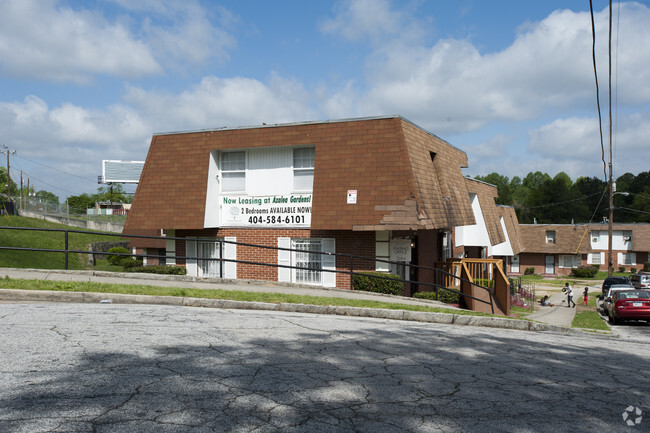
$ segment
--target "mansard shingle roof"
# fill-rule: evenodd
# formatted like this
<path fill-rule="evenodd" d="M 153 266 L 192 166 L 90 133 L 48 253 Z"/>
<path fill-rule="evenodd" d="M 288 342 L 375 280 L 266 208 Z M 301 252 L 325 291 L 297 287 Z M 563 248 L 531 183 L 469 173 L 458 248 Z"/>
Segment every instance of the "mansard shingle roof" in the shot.
<path fill-rule="evenodd" d="M 316 149 L 311 228 L 327 230 L 391 230 L 444 228 L 475 223 L 461 167 L 467 166 L 467 155 L 441 139 L 398 116 L 291 124 L 159 134 L 154 134 L 125 228 L 125 232 L 136 229 L 203 229 L 204 222 L 209 156 L 212 150 L 245 149 L 275 146 L 314 145 Z M 357 190 L 357 204 L 347 204 L 348 190 Z"/>

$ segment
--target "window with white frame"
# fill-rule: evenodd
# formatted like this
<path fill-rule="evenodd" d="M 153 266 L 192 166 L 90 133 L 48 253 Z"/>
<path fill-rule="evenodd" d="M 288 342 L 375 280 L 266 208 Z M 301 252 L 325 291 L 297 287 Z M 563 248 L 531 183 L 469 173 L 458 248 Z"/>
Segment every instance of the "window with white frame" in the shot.
<path fill-rule="evenodd" d="M 331 238 L 293 238 L 278 238 L 278 271 L 278 281 L 318 285 L 329 287 L 336 287 L 336 271 L 335 239 Z M 320 252 L 325 254 L 317 254 Z"/>
<path fill-rule="evenodd" d="M 587 263 L 590 264 L 596 265 L 600 265 L 604 263 L 603 257 L 605 253 L 599 252 L 595 252 L 597 253 L 589 253 L 588 255 L 588 259 Z"/>
<path fill-rule="evenodd" d="M 621 265 L 636 265 L 636 253 L 618 253 L 618 264 Z"/>
<path fill-rule="evenodd" d="M 311 147 L 312 148 L 295 148 L 293 151 L 294 188 L 297 191 L 311 191 L 313 188 L 313 184 L 315 160 L 315 148 Z"/>
<path fill-rule="evenodd" d="M 562 268 L 573 268 L 577 267 L 581 265 L 581 256 L 579 255 L 560 255 L 559 258 L 559 267 Z"/>
<path fill-rule="evenodd" d="M 623 231 L 623 241 L 626 242 L 631 242 L 632 240 L 632 231 Z"/>
<path fill-rule="evenodd" d="M 221 174 L 222 178 L 221 187 L 221 192 L 236 192 L 245 191 L 246 187 L 246 153 L 243 151 L 238 151 L 234 152 L 225 152 L 221 154 Z"/>
<path fill-rule="evenodd" d="M 446 262 L 447 259 L 452 257 L 452 245 L 451 232 L 444 232 L 442 238 L 442 260 Z"/>
<path fill-rule="evenodd" d="M 556 232 L 554 231 L 546 231 L 546 243 L 556 243 Z"/>
<path fill-rule="evenodd" d="M 376 262 L 375 269 L 376 271 L 389 272 L 391 268 L 391 264 L 387 262 L 390 260 L 390 231 L 376 231 L 375 252 Z"/>
<path fill-rule="evenodd" d="M 591 232 L 592 242 L 596 243 L 600 242 L 600 231 L 593 231 Z"/>

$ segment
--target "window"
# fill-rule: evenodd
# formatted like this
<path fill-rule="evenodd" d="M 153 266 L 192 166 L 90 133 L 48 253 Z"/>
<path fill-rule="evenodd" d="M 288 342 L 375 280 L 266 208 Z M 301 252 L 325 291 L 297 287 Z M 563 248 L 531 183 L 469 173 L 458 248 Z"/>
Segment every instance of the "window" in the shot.
<path fill-rule="evenodd" d="M 581 261 L 581 256 L 579 255 L 560 255 L 559 258 L 559 267 L 562 268 L 574 268 L 580 266 L 582 262 Z"/>
<path fill-rule="evenodd" d="M 632 231 L 623 231 L 623 241 L 626 242 L 631 242 L 632 240 Z"/>
<path fill-rule="evenodd" d="M 452 257 L 452 249 L 451 232 L 444 232 L 442 238 L 442 261 L 446 261 L 447 259 Z"/>
<path fill-rule="evenodd" d="M 280 237 L 278 241 L 278 282 L 290 282 L 319 285 L 327 287 L 336 287 L 336 272 L 335 239 L 331 238 L 313 239 Z"/>
<path fill-rule="evenodd" d="M 322 245 L 320 240 L 306 239 L 296 239 L 292 241 L 292 249 L 299 250 L 294 252 L 294 265 L 299 269 L 295 269 L 295 282 L 298 283 L 321 285 L 321 254 L 316 254 L 313 252 L 321 252 Z"/>
<path fill-rule="evenodd" d="M 315 148 L 297 148 L 293 150 L 294 189 L 295 191 L 312 191 L 313 189 L 314 168 L 315 162 Z"/>
<path fill-rule="evenodd" d="M 603 264 L 603 253 L 597 253 L 599 252 L 595 253 L 589 253 L 588 256 L 588 264 L 592 264 L 597 265 Z"/>
<path fill-rule="evenodd" d="M 591 236 L 592 234 L 592 242 L 594 242 L 595 243 L 600 242 L 600 231 L 592 231 Z"/>
<path fill-rule="evenodd" d="M 621 265 L 636 265 L 636 254 L 634 253 L 618 253 L 618 264 Z"/>
<path fill-rule="evenodd" d="M 245 191 L 246 187 L 245 179 L 246 159 L 244 151 L 238 151 L 236 152 L 230 152 L 222 153 L 221 158 L 221 171 L 222 177 L 221 188 L 222 192 L 226 192 Z"/>
<path fill-rule="evenodd" d="M 556 241 L 556 232 L 554 231 L 546 231 L 546 243 L 555 243 Z"/>
<path fill-rule="evenodd" d="M 383 272 L 390 272 L 391 265 L 386 261 L 390 261 L 390 233 L 387 231 L 376 231 L 375 256 L 378 261 L 376 261 L 375 270 Z"/>

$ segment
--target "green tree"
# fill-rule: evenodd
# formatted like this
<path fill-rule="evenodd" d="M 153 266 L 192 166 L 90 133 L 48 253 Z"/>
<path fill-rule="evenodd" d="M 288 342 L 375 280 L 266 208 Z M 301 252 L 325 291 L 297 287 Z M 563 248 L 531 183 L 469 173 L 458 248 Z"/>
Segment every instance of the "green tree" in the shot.
<path fill-rule="evenodd" d="M 86 209 L 94 207 L 96 201 L 95 197 L 85 193 L 77 196 L 71 196 L 67 198 L 67 202 L 71 213 L 78 214 L 86 214 Z"/>
<path fill-rule="evenodd" d="M 584 208 L 580 222 L 595 222 L 602 221 L 602 218 L 607 216 L 608 212 L 608 208 L 607 183 L 599 178 L 593 177 L 579 177 L 575 182 L 574 186 L 583 198 L 580 205 Z"/>
<path fill-rule="evenodd" d="M 38 199 L 42 202 L 47 203 L 53 205 L 58 205 L 59 203 L 59 197 L 52 193 L 47 191 L 42 190 L 37 192 L 36 191 L 35 197 Z"/>
<path fill-rule="evenodd" d="M 495 200 L 496 204 L 507 205 L 512 205 L 513 195 L 509 179 L 508 177 L 501 175 L 495 172 L 494 172 L 484 176 L 475 176 L 476 179 L 496 186 L 498 191 L 498 196 Z"/>
<path fill-rule="evenodd" d="M 96 198 L 96 201 L 101 202 L 124 203 L 131 203 L 132 197 L 128 195 L 121 184 L 113 184 L 111 189 L 111 185 L 98 187 L 97 194 L 95 194 Z"/>
<path fill-rule="evenodd" d="M 0 193 L 7 195 L 7 171 L 5 167 L 0 167 Z M 14 180 L 11 178 L 10 185 L 10 193 L 11 197 L 15 200 L 20 195 L 19 190 Z"/>

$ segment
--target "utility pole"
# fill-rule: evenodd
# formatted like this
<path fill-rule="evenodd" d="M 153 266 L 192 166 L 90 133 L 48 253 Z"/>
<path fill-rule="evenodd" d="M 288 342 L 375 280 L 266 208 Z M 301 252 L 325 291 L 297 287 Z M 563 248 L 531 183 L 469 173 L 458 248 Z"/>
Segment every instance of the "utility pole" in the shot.
<path fill-rule="evenodd" d="M 612 0 L 609 0 L 609 41 L 608 48 L 609 70 L 608 76 L 609 78 L 609 159 L 609 178 L 608 182 L 609 186 L 609 211 L 608 234 L 608 276 L 612 276 L 614 267 L 613 266 L 613 224 L 614 210 L 613 199 L 615 191 L 615 185 L 613 181 L 612 148 L 612 64 L 611 57 L 612 49 L 611 45 L 612 33 Z"/>
<path fill-rule="evenodd" d="M 7 145 L 3 145 L 4 150 L 0 150 L 0 153 L 5 154 L 6 152 L 7 158 L 7 195 L 10 202 L 11 200 L 11 196 L 10 187 L 11 183 L 10 172 L 10 154 L 16 154 L 16 150 L 10 151 L 8 146 Z"/>

